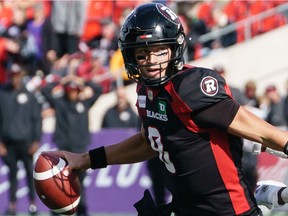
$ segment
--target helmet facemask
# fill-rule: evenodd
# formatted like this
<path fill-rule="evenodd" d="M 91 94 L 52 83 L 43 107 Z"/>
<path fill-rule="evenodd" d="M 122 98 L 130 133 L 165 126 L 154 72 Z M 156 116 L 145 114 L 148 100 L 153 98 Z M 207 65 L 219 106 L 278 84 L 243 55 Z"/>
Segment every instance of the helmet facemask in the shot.
<path fill-rule="evenodd" d="M 183 55 L 183 51 L 184 35 L 180 35 L 179 38 L 181 38 L 175 41 L 177 42 L 171 43 L 147 44 L 146 46 L 166 45 L 170 45 L 169 46 L 171 50 L 171 54 L 170 58 L 166 61 L 160 62 L 156 64 L 152 64 L 138 65 L 135 58 L 134 53 L 134 49 L 136 48 L 130 48 L 126 50 L 126 55 L 127 59 L 125 65 L 126 69 L 128 72 L 128 77 L 136 82 L 138 82 L 142 81 L 148 86 L 156 86 L 161 85 L 165 83 L 171 79 L 183 68 L 184 62 Z M 153 66 L 154 65 L 159 65 L 160 70 L 164 69 L 163 68 L 164 63 L 165 64 L 168 63 L 165 69 L 165 76 L 160 77 L 156 78 L 148 78 L 143 75 L 141 71 L 141 69 Z"/>

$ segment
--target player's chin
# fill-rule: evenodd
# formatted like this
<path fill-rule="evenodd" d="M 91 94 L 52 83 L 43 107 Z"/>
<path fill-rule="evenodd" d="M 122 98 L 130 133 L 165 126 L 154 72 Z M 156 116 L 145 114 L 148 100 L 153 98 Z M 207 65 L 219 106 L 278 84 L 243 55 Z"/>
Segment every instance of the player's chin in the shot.
<path fill-rule="evenodd" d="M 159 70 L 157 71 L 148 71 L 148 72 L 144 74 L 144 77 L 148 79 L 156 79 L 154 80 L 161 78 L 161 71 Z"/>

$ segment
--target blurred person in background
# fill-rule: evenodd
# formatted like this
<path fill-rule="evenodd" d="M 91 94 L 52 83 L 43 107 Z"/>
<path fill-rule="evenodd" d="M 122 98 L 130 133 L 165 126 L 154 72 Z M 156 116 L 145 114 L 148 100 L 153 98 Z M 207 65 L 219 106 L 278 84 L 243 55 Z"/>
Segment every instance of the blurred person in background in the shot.
<path fill-rule="evenodd" d="M 244 96 L 245 96 L 247 100 L 247 104 L 246 108 L 253 112 L 255 114 L 259 117 L 263 119 L 265 119 L 267 115 L 267 106 L 266 102 L 262 96 L 260 98 L 257 94 L 257 86 L 255 81 L 254 80 L 250 80 L 246 82 L 244 86 Z"/>
<path fill-rule="evenodd" d="M 255 81 L 251 80 L 250 80 L 246 82 L 244 88 L 244 94 L 248 101 L 247 105 L 248 104 L 250 106 L 258 108 L 260 107 L 260 103 L 259 98 L 258 98 L 256 93 L 257 87 Z"/>
<path fill-rule="evenodd" d="M 70 74 L 59 80 L 49 83 L 42 88 L 42 93 L 52 107 L 55 111 L 56 125 L 53 137 L 53 140 L 59 150 L 65 150 L 77 153 L 82 153 L 86 151 L 91 140 L 89 128 L 89 111 L 99 97 L 102 93 L 101 87 L 93 82 L 90 81 L 84 82 L 84 80 L 74 75 Z M 83 182 L 87 172 L 79 172 L 78 174 L 81 184 L 81 197 L 77 212 L 77 216 L 87 216 L 88 212 L 85 195 L 85 189 Z M 50 211 L 52 215 L 59 215 L 54 212 Z"/>
<path fill-rule="evenodd" d="M 35 62 L 35 58 L 37 51 L 37 47 L 34 36 L 27 30 L 27 19 L 26 15 L 25 10 L 15 7 L 14 6 L 13 15 L 13 21 L 11 25 L 7 28 L 3 35 L 6 39 L 7 61 L 5 67 L 9 69 L 12 64 L 16 62 L 16 63 L 20 64 L 24 67 L 26 72 L 29 77 L 35 75 L 35 67 L 34 69 Z"/>
<path fill-rule="evenodd" d="M 219 38 L 214 41 L 213 44 L 213 49 L 218 48 L 226 48 L 233 45 L 237 43 L 237 32 L 238 31 L 234 30 L 230 32 L 219 36 Z M 212 31 L 216 30 L 220 30 L 232 24 L 232 22 L 229 18 L 222 10 L 223 9 L 216 8 L 218 9 L 214 9 L 213 13 L 213 17 L 215 21 L 215 25 L 212 30 Z"/>
<path fill-rule="evenodd" d="M 268 100 L 268 111 L 267 116 L 265 120 L 269 123 L 279 128 L 285 129 L 287 124 L 286 119 L 285 121 L 284 106 L 284 99 L 281 95 L 279 91 L 275 85 L 270 85 L 268 86 L 267 86 L 265 91 L 265 95 Z"/>
<path fill-rule="evenodd" d="M 1 37 L 0 38 L 0 89 L 2 85 L 6 83 L 7 79 L 7 75 L 6 64 L 7 56 L 6 43 L 6 39 Z"/>
<path fill-rule="evenodd" d="M 71 54 L 77 52 L 79 48 L 80 39 L 83 32 L 86 18 L 86 13 L 87 1 L 52 1 L 51 19 L 53 28 L 56 35 L 56 45 L 57 57 L 59 58 L 66 54 Z"/>
<path fill-rule="evenodd" d="M 13 10 L 11 6 L 7 5 L 7 3 L 3 1 L 1 1 L 0 4 L 0 86 L 4 84 L 7 80 L 6 59 L 7 61 L 7 52 L 6 48 L 7 42 L 3 35 L 11 24 L 13 20 Z"/>
<path fill-rule="evenodd" d="M 43 2 L 38 2 L 33 5 L 33 9 L 34 15 L 32 19 L 28 21 L 27 27 L 27 31 L 34 36 L 35 41 L 37 50 L 35 57 L 35 61 L 34 68 L 35 71 L 40 70 L 45 74 L 43 75 L 49 75 L 51 67 L 53 63 L 57 58 L 56 47 L 56 40 L 54 32 L 51 21 L 51 17 L 45 14 L 45 10 L 44 6 L 45 6 Z"/>
<path fill-rule="evenodd" d="M 99 84 L 102 88 L 103 92 L 103 94 L 110 92 L 112 87 L 113 79 L 112 75 L 108 69 L 109 68 L 105 66 L 106 56 L 107 51 L 100 49 L 91 49 L 93 50 L 89 51 L 83 60 L 78 66 L 75 73 L 80 77 L 84 78 L 86 80 L 90 80 L 94 82 Z"/>
<path fill-rule="evenodd" d="M 104 51 L 102 54 L 105 59 L 103 63 L 106 66 L 110 65 L 109 64 L 110 59 L 113 54 L 118 48 L 118 34 L 119 30 L 117 25 L 112 21 L 108 19 L 103 19 L 101 22 L 101 34 L 96 36 L 86 43 L 92 49 L 99 49 Z"/>
<path fill-rule="evenodd" d="M 133 83 L 128 77 L 124 64 L 124 60 L 120 49 L 118 48 L 112 55 L 109 64 L 109 71 L 111 72 L 113 79 L 114 84 L 118 82 L 116 81 L 120 79 L 123 81 L 123 85 L 125 86 L 130 84 Z"/>
<path fill-rule="evenodd" d="M 112 107 L 108 109 L 104 115 L 103 120 L 101 126 L 103 128 L 135 128 L 139 127 L 139 118 L 138 116 L 132 108 L 130 103 L 127 98 L 126 91 L 124 86 L 117 86 L 115 90 L 116 100 L 116 104 Z"/>
<path fill-rule="evenodd" d="M 240 89 L 234 86 L 229 85 L 229 87 L 232 93 L 234 99 L 241 105 L 247 105 L 248 101 L 245 96 Z M 213 67 L 213 70 L 219 73 L 223 78 L 227 80 L 227 73 L 225 68 L 223 68 L 225 67 L 221 65 L 217 65 Z"/>
<path fill-rule="evenodd" d="M 37 215 L 37 208 L 35 204 L 35 191 L 33 181 L 33 155 L 38 149 L 42 133 L 42 129 L 41 106 L 37 101 L 34 94 L 28 91 L 25 87 L 23 83 L 24 70 L 19 64 L 13 64 L 9 74 L 11 81 L 0 90 L 0 156 L 2 157 L 3 161 L 9 168 L 9 176 L 8 176 L 10 185 L 9 194 L 9 203 L 8 208 L 4 215 L 16 215 L 17 207 L 17 199 L 16 195 L 17 187 L 17 164 L 20 159 L 23 163 L 26 171 L 27 183 L 29 190 L 29 203 L 30 205 L 28 210 L 31 215 Z"/>

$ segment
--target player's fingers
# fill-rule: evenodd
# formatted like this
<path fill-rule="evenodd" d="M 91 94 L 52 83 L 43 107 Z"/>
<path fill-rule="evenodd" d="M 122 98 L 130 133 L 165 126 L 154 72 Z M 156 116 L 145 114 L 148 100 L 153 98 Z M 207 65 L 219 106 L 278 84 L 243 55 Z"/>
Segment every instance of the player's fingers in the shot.
<path fill-rule="evenodd" d="M 42 155 L 50 156 L 59 157 L 63 159 L 67 159 L 65 157 L 65 155 L 63 151 L 42 151 L 41 154 Z"/>
<path fill-rule="evenodd" d="M 70 175 L 70 174 L 74 168 L 73 161 L 72 163 L 69 159 L 69 156 L 66 151 L 45 151 L 41 152 L 41 156 L 42 155 L 49 157 L 58 157 L 64 159 L 66 161 L 66 165 L 64 170 L 63 173 L 66 176 Z"/>
<path fill-rule="evenodd" d="M 69 176 L 71 172 L 70 168 L 68 167 L 70 166 L 66 166 L 63 171 L 63 173 L 65 176 Z"/>

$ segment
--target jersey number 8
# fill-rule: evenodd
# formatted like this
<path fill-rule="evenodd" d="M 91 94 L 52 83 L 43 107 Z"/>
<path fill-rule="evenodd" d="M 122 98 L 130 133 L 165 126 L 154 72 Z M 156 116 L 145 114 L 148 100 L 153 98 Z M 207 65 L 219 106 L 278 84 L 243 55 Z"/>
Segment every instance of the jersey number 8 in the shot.
<path fill-rule="evenodd" d="M 159 159 L 164 163 L 168 171 L 174 174 L 176 171 L 174 166 L 172 162 L 170 161 L 169 154 L 167 151 L 164 151 L 162 142 L 161 141 L 161 136 L 159 132 L 156 128 L 150 127 L 148 127 L 148 136 L 150 143 L 151 146 L 153 150 L 157 151 L 159 155 Z"/>

